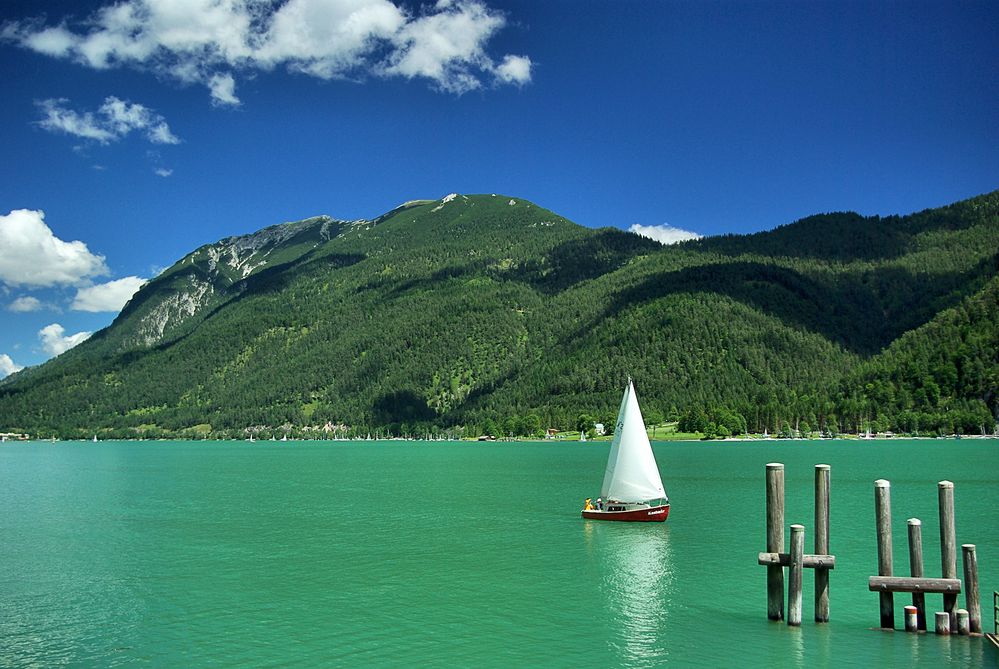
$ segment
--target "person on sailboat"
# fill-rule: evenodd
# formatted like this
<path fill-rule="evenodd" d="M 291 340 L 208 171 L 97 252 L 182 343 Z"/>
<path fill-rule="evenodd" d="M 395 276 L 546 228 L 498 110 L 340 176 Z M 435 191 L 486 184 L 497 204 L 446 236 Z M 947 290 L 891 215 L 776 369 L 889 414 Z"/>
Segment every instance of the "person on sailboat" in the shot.
<path fill-rule="evenodd" d="M 603 510 L 603 505 L 602 498 L 599 498 L 598 496 L 597 505 L 597 509 L 599 510 Z"/>
<path fill-rule="evenodd" d="M 587 510 L 593 510 L 592 499 L 590 498 L 586 498 L 585 503 L 584 509 Z"/>

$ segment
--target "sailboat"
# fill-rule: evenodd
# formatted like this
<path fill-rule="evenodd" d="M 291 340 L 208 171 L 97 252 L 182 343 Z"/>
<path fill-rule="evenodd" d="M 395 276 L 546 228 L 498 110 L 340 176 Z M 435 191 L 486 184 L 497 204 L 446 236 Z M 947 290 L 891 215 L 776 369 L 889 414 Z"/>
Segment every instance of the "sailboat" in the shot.
<path fill-rule="evenodd" d="M 594 508 L 589 504 L 581 512 L 583 518 L 604 520 L 661 522 L 666 520 L 670 506 L 650 443 L 632 382 L 630 377 L 621 404 L 613 441 L 611 446 L 600 495 L 603 508 Z"/>

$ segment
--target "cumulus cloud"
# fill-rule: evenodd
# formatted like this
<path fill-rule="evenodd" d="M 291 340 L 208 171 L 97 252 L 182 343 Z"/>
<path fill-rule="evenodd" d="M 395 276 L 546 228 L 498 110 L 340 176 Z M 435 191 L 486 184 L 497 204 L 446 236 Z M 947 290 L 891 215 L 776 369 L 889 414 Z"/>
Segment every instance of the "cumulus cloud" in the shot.
<path fill-rule="evenodd" d="M 507 55 L 504 60 L 496 69 L 496 75 L 499 80 L 505 83 L 521 85 L 530 81 L 531 77 L 532 63 L 529 57 L 525 56 L 521 56 Z"/>
<path fill-rule="evenodd" d="M 4 378 L 24 368 L 22 366 L 18 365 L 6 354 L 0 354 L 0 379 Z"/>
<path fill-rule="evenodd" d="M 44 221 L 44 212 L 35 210 L 14 210 L 6 215 L 0 215 L 0 282 L 12 286 L 48 287 L 58 285 L 75 285 L 94 277 L 109 274 L 104 257 L 90 252 L 86 244 L 81 241 L 66 242 L 56 237 Z"/>
<path fill-rule="evenodd" d="M 78 289 L 77 293 L 71 306 L 73 310 L 88 312 L 119 312 L 132 296 L 148 281 L 134 275 L 104 283 Z"/>
<path fill-rule="evenodd" d="M 52 57 L 68 59 L 95 70 L 123 66 L 146 70 L 187 83 L 198 83 L 208 87 L 214 105 L 238 105 L 233 72 L 271 71 L 278 66 L 324 79 L 402 76 L 429 80 L 438 89 L 459 94 L 480 87 L 484 81 L 520 85 L 531 79 L 531 60 L 525 56 L 504 55 L 499 64 L 485 51 L 490 39 L 507 24 L 505 13 L 488 7 L 482 0 L 441 0 L 434 5 L 422 5 L 417 13 L 389 0 L 289 0 L 279 3 L 268 0 L 126 0 L 100 8 L 83 23 L 48 26 L 37 20 L 8 23 L 0 32 L 0 39 Z"/>
<path fill-rule="evenodd" d="M 92 332 L 80 332 L 66 336 L 64 327 L 57 323 L 53 323 L 40 330 L 38 333 L 39 340 L 41 341 L 43 350 L 50 355 L 55 356 L 59 355 L 82 342 L 91 336 Z"/>
<path fill-rule="evenodd" d="M 396 47 L 386 72 L 411 78 L 421 76 L 431 80 L 444 90 L 461 94 L 480 85 L 475 69 L 488 70 L 493 66 L 482 48 L 487 40 L 506 23 L 503 15 L 489 10 L 485 5 L 475 2 L 447 4 L 441 12 L 420 17 L 409 22 L 400 29 L 394 40 Z"/>
<path fill-rule="evenodd" d="M 109 95 L 96 112 L 78 112 L 65 106 L 69 101 L 65 99 L 48 99 L 37 103 L 42 113 L 42 118 L 37 125 L 50 132 L 63 133 L 105 144 L 121 139 L 134 130 L 143 132 L 148 140 L 155 144 L 178 144 L 181 140 L 173 134 L 164 118 L 150 109 L 140 104 L 127 102 Z"/>
<path fill-rule="evenodd" d="M 675 244 L 684 241 L 695 239 L 700 239 L 702 235 L 665 224 L 654 226 L 649 226 L 634 224 L 628 230 L 628 231 L 657 241 L 664 245 Z"/>
<path fill-rule="evenodd" d="M 38 311 L 42 309 L 43 305 L 37 298 L 30 296 L 22 296 L 17 298 L 7 306 L 9 311 L 22 313 Z"/>
<path fill-rule="evenodd" d="M 174 170 L 166 168 L 159 167 L 153 169 L 154 174 L 165 178 L 171 176 Z"/>
<path fill-rule="evenodd" d="M 239 99 L 235 94 L 235 78 L 230 74 L 217 74 L 210 77 L 207 83 L 213 104 L 217 105 L 232 106 L 237 106 L 241 103 Z"/>

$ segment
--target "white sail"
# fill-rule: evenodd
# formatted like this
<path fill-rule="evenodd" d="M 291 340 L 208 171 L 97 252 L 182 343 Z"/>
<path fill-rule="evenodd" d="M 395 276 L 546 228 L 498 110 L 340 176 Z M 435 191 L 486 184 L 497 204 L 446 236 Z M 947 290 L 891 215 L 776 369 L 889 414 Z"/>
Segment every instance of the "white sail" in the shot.
<path fill-rule="evenodd" d="M 630 379 L 622 400 L 601 492 L 602 498 L 625 502 L 635 502 L 667 498 L 648 437 L 633 386 Z"/>

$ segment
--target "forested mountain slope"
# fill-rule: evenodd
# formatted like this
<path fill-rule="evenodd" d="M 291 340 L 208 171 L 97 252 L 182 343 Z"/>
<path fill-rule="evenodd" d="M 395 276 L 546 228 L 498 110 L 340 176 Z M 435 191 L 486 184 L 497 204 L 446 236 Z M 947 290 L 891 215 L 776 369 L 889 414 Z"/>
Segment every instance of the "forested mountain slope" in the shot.
<path fill-rule="evenodd" d="M 866 218 L 851 213 L 814 216 L 764 233 L 705 239 L 669 247 L 615 229 L 586 229 L 529 202 L 508 196 L 452 194 L 440 200 L 410 202 L 371 221 L 340 221 L 323 216 L 224 240 L 193 252 L 140 290 L 111 326 L 53 361 L 15 375 L 0 385 L 0 428 L 41 435 L 236 435 L 329 427 L 361 433 L 379 430 L 418 433 L 455 426 L 476 430 L 530 432 L 541 426 L 572 428 L 581 412 L 609 421 L 627 375 L 634 377 L 649 418 L 691 416 L 739 431 L 797 425 L 855 430 L 875 422 L 885 428 L 975 432 L 996 413 L 995 299 L 999 237 L 999 193 L 904 217 Z"/>

